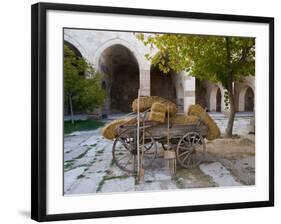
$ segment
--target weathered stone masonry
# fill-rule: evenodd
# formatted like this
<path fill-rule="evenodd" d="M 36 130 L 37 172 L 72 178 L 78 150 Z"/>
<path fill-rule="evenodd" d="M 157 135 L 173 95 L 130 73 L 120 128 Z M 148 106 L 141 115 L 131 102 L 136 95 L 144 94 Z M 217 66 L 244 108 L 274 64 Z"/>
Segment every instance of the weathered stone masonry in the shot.
<path fill-rule="evenodd" d="M 103 85 L 106 91 L 106 102 L 102 113 L 107 114 L 130 111 L 130 102 L 137 97 L 137 92 L 139 88 L 142 95 L 158 95 L 172 100 L 176 102 L 180 111 L 186 110 L 190 104 L 198 103 L 205 107 L 209 111 L 215 111 L 222 112 L 227 109 L 224 102 L 224 88 L 219 83 L 211 83 L 205 80 L 201 81 L 197 80 L 193 77 L 189 76 L 186 72 L 172 73 L 165 75 L 151 65 L 149 61 L 145 59 L 145 54 L 154 54 L 158 51 L 145 46 L 135 36 L 132 32 L 121 32 L 71 29 L 64 29 L 64 41 L 78 54 L 85 58 L 98 70 L 105 74 Z M 236 101 L 236 111 L 242 112 L 245 111 L 254 111 L 254 103 L 255 83 L 254 76 L 248 76 L 244 83 L 234 83 L 234 93 Z"/>

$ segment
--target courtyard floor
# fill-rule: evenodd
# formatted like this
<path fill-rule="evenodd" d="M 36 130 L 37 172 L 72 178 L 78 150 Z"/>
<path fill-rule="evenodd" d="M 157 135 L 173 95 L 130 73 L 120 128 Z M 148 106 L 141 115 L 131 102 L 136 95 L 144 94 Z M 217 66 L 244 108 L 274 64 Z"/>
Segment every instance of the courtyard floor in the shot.
<path fill-rule="evenodd" d="M 167 161 L 163 159 L 161 146 L 158 149 L 158 155 L 151 168 L 145 170 L 144 181 L 137 185 L 134 177 L 119 169 L 114 163 L 112 159 L 112 142 L 102 137 L 99 129 L 92 131 L 75 132 L 64 137 L 64 192 L 66 195 L 75 194 L 82 194 L 114 192 L 145 191 L 179 189 L 188 188 L 211 187 L 228 186 L 251 185 L 255 184 L 255 145 L 254 135 L 247 134 L 250 120 L 249 116 L 242 116 L 237 119 L 234 124 L 234 133 L 239 134 L 241 138 L 235 138 L 231 139 L 223 138 L 212 141 L 206 141 L 206 147 L 207 153 L 206 160 L 199 167 L 191 169 L 185 169 L 178 166 L 176 174 L 172 174 L 167 165 Z M 226 122 L 224 118 L 218 115 L 214 115 L 218 124 L 222 131 Z"/>

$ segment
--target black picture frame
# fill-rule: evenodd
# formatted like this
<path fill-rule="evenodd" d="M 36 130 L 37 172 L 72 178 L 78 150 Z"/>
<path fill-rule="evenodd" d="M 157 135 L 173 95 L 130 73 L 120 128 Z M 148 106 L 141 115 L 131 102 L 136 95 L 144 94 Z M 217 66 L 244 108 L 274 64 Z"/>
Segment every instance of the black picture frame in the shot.
<path fill-rule="evenodd" d="M 31 117 L 32 137 L 31 174 L 32 178 L 31 183 L 31 218 L 38 221 L 47 221 L 110 217 L 155 214 L 215 210 L 262 207 L 274 206 L 274 18 L 249 16 L 202 13 L 175 11 L 169 11 L 145 9 L 110 7 L 67 4 L 43 3 L 32 4 L 32 13 L 31 22 L 32 28 L 31 33 L 32 39 L 31 56 L 32 62 L 31 66 L 32 86 L 31 92 L 32 98 Z M 46 14 L 48 10 L 66 11 L 94 13 L 104 13 L 130 15 L 177 18 L 185 18 L 235 22 L 249 22 L 265 24 L 269 25 L 269 96 L 269 119 L 268 123 L 269 127 L 269 200 L 265 201 L 261 201 L 237 203 L 215 204 L 188 206 L 166 207 L 123 210 L 60 214 L 54 214 L 50 215 L 46 213 L 46 191 L 47 193 L 46 184 L 46 146 L 47 142 L 46 133 L 47 124 L 46 85 L 46 25 Z"/>

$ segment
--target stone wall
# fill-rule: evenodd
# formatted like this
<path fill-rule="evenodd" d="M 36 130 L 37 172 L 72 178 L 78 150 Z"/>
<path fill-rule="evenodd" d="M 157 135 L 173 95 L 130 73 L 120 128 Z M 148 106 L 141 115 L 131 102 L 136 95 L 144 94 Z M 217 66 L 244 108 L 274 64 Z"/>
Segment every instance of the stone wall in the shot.
<path fill-rule="evenodd" d="M 172 72 L 166 76 L 159 71 L 152 69 L 151 63 L 145 58 L 145 54 L 156 55 L 157 49 L 146 46 L 136 38 L 135 34 L 131 32 L 121 32 L 93 30 L 64 29 L 64 41 L 71 45 L 99 71 L 103 72 L 105 76 L 103 84 L 107 94 L 106 102 L 103 109 L 103 113 L 107 114 L 119 112 L 129 112 L 129 102 L 133 100 L 137 95 L 138 88 L 140 90 L 140 94 L 144 96 L 149 95 L 158 95 L 172 100 L 177 103 L 180 112 L 187 111 L 189 105 L 198 103 L 205 107 L 210 111 L 224 111 L 226 108 L 224 104 L 224 89 L 219 83 L 212 83 L 205 81 L 198 83 L 187 72 L 176 73 Z M 247 93 L 247 88 L 251 88 L 255 94 L 254 77 L 251 76 L 246 79 L 244 83 L 235 83 L 234 88 L 235 102 L 237 111 L 245 111 L 245 96 L 250 101 L 249 93 Z"/>

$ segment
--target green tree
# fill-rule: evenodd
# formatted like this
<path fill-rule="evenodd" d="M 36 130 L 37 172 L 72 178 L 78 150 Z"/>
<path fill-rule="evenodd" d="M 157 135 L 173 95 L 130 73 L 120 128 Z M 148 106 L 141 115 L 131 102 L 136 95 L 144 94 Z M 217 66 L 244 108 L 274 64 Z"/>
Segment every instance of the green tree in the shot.
<path fill-rule="evenodd" d="M 255 39 L 246 37 L 213 36 L 193 35 L 167 34 L 153 34 L 147 36 L 143 34 L 137 34 L 137 38 L 143 42 L 147 46 L 158 49 L 158 53 L 154 56 L 150 55 L 146 55 L 146 57 L 153 65 L 157 65 L 163 73 L 167 73 L 171 70 L 178 72 L 182 71 L 186 71 L 191 75 L 201 80 L 208 80 L 212 82 L 220 82 L 226 90 L 227 103 L 228 101 L 230 113 L 226 130 L 226 135 L 231 136 L 235 114 L 235 104 L 233 92 L 233 81 L 242 82 L 246 76 L 253 75 L 255 74 Z"/>
<path fill-rule="evenodd" d="M 88 110 L 92 110 L 97 107 L 102 105 L 104 103 L 105 93 L 101 86 L 102 74 L 96 72 L 94 68 L 82 57 L 78 57 L 68 46 L 64 45 L 64 102 L 69 105 L 70 109 L 72 123 L 74 123 L 74 119 L 73 116 L 76 109 Z"/>

